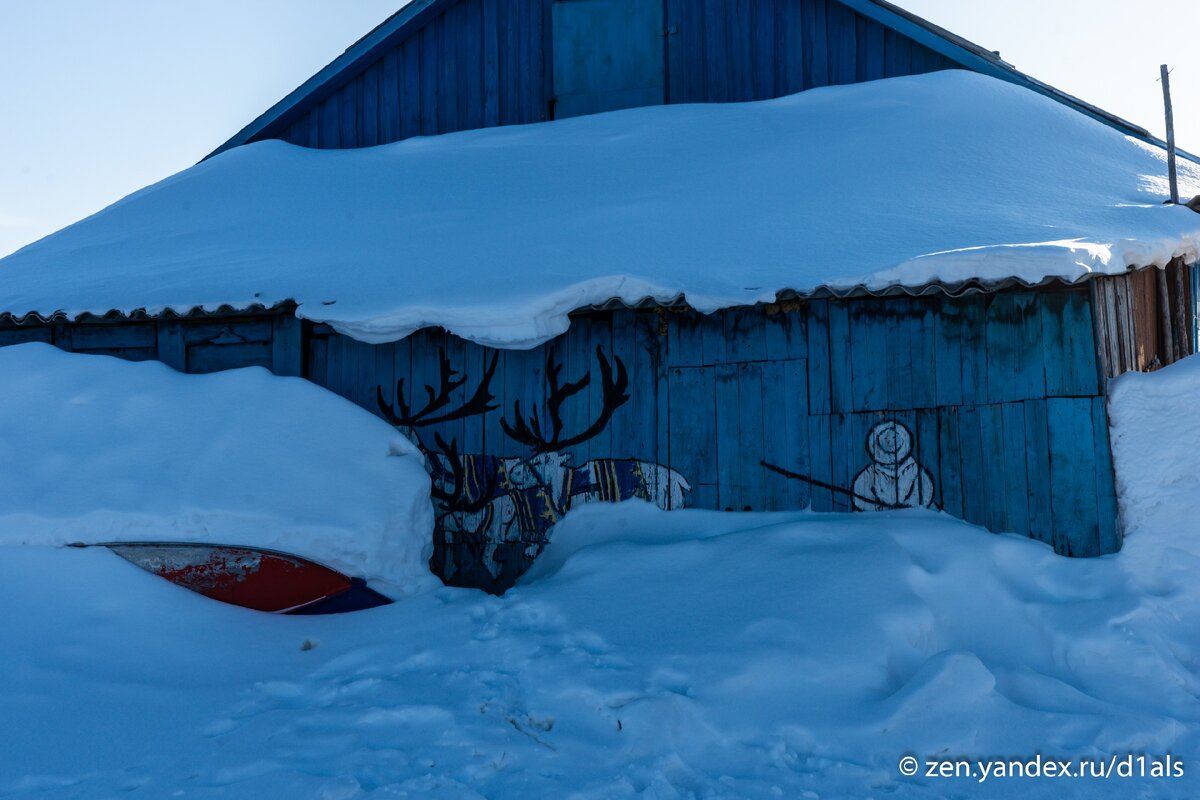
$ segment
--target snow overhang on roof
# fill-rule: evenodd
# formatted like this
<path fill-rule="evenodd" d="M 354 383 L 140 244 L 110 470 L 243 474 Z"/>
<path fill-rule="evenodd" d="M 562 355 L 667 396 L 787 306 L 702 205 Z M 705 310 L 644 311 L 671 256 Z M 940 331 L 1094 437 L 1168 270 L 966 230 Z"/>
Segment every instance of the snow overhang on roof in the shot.
<path fill-rule="evenodd" d="M 161 182 L 0 261 L 0 313 L 62 315 L 236 309 L 296 301 L 298 314 L 364 341 L 389 342 L 425 326 L 439 326 L 482 344 L 526 348 L 564 332 L 570 311 L 609 303 L 685 302 L 703 311 L 818 293 L 920 291 L 925 287 L 991 287 L 1065 280 L 1200 257 L 1200 216 L 1184 206 L 1166 206 L 1166 154 L 1026 89 L 964 71 L 945 72 L 816 90 L 770 101 L 639 108 L 555 122 L 463 132 L 356 150 L 311 150 L 272 140 L 233 150 Z M 1180 178 L 1183 196 L 1200 193 L 1200 167 L 1183 160 Z"/>

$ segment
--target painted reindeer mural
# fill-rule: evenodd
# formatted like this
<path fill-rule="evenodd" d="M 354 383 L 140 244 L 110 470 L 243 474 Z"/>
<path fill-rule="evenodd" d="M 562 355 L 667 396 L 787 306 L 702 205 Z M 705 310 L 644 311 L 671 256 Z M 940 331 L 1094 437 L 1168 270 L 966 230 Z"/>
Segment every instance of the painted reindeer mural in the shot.
<path fill-rule="evenodd" d="M 436 509 L 434 570 L 443 576 L 481 566 L 500 584 L 508 583 L 542 551 L 552 526 L 574 506 L 592 502 L 643 499 L 666 509 L 683 507 L 690 485 L 682 475 L 661 464 L 633 459 L 594 458 L 575 464 L 568 449 L 592 439 L 606 428 L 617 409 L 629 400 L 627 370 L 619 356 L 610 361 L 599 346 L 596 354 L 600 391 L 600 409 L 582 430 L 567 431 L 563 407 L 591 384 L 591 371 L 574 381 L 561 382 L 562 369 L 551 347 L 546 351 L 544 417 L 539 412 L 542 403 L 535 400 L 524 414 L 520 399 L 498 421 L 503 434 L 526 450 L 527 455 L 511 457 L 461 452 L 457 439 L 422 430 L 437 425 L 488 414 L 500 408 L 490 390 L 500 353 L 493 353 L 474 389 L 467 392 L 467 378 L 452 367 L 444 349 L 439 350 L 439 386 L 425 385 L 426 404 L 415 411 L 406 399 L 405 380 L 397 380 L 394 409 L 386 400 L 381 387 L 377 389 L 377 404 L 385 418 L 415 441 L 427 457 Z M 452 395 L 461 388 L 466 399 L 453 407 Z"/>

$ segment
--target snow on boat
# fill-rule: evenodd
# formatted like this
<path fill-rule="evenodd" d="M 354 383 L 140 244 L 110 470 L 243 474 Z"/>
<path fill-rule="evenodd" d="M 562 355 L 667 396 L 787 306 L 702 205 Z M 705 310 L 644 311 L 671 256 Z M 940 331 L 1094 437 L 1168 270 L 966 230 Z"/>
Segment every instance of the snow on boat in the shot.
<path fill-rule="evenodd" d="M 141 568 L 186 588 L 216 600 L 264 612 L 298 614 L 343 613 L 392 603 L 390 599 L 368 587 L 362 579 L 349 577 L 337 571 L 309 560 L 281 552 L 248 547 L 193 543 L 155 542 L 115 542 L 101 545 Z"/>

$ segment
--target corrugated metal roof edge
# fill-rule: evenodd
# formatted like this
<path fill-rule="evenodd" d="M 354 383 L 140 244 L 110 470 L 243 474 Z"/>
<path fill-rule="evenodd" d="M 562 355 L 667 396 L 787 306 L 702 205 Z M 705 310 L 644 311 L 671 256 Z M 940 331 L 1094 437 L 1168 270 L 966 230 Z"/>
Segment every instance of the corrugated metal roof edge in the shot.
<path fill-rule="evenodd" d="M 1075 280 L 1052 276 L 1032 283 L 1016 277 L 995 281 L 973 279 L 957 282 L 933 282 L 917 286 L 894 285 L 876 290 L 860 285 L 838 288 L 821 285 L 810 291 L 784 289 L 777 291 L 775 300 L 746 305 L 767 305 L 774 303 L 839 298 L 925 297 L 940 294 L 953 297 L 996 292 L 1017 288 L 1075 287 L 1105 274 L 1089 273 Z M 31 325 L 149 321 L 164 319 L 191 319 L 274 314 L 293 311 L 298 307 L 296 301 L 288 300 L 269 306 L 255 303 L 242 307 L 224 304 L 213 310 L 196 305 L 183 313 L 170 309 L 151 314 L 142 307 L 127 312 L 115 309 L 99 314 L 87 312 L 72 316 L 61 310 L 47 315 L 32 311 L 20 315 L 9 311 L 0 313 L 0 327 L 17 327 Z M 668 308 L 692 308 L 682 293 L 670 301 L 662 303 L 649 296 L 633 304 L 614 298 L 605 303 L 582 306 L 573 310 L 572 314 L 628 308 L 639 309 L 659 307 Z M 1156 267 L 1150 265 L 1128 269 L 1132 272 Z"/>

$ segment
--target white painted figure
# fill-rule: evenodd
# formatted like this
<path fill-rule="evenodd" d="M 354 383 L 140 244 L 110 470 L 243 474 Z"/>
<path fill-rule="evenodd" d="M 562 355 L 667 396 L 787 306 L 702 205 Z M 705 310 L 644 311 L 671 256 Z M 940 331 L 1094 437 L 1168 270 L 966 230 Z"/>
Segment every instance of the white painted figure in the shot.
<path fill-rule="evenodd" d="M 892 420 L 874 425 L 867 438 L 866 448 L 873 462 L 859 473 L 853 483 L 853 501 L 855 509 L 861 511 L 874 511 L 906 507 L 930 507 L 934 498 L 933 482 L 928 472 L 922 468 L 912 455 L 912 434 L 905 426 Z"/>

